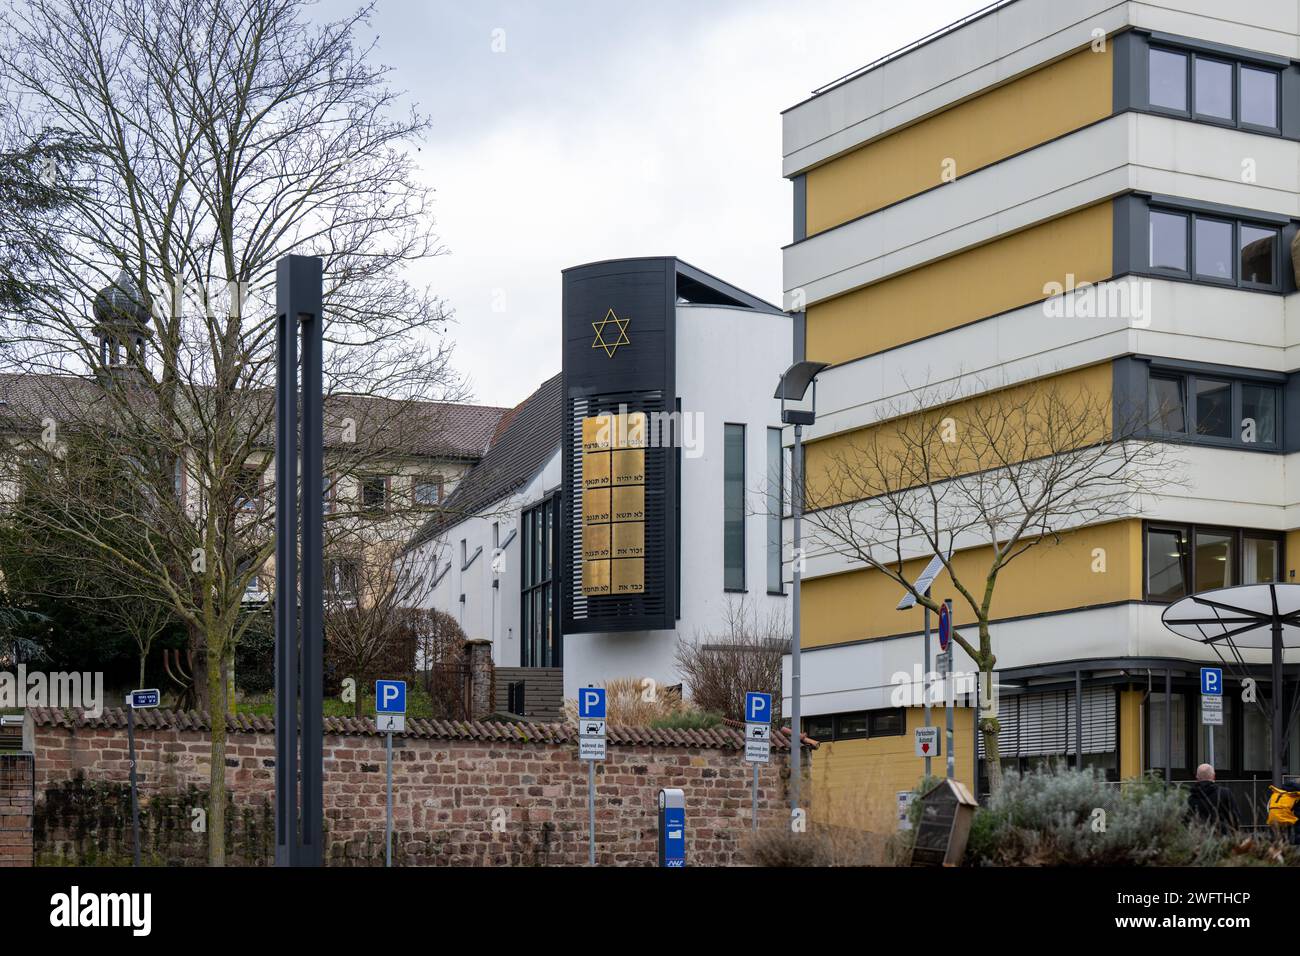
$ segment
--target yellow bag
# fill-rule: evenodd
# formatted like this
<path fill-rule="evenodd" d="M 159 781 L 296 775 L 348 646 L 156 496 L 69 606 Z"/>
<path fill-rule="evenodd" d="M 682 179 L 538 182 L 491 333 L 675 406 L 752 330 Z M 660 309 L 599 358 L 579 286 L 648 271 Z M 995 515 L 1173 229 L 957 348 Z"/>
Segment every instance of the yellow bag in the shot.
<path fill-rule="evenodd" d="M 1272 826 L 1291 826 L 1297 823 L 1297 816 L 1295 810 L 1296 803 L 1300 801 L 1300 791 L 1289 791 L 1270 786 L 1269 810 L 1267 818 L 1267 823 Z"/>

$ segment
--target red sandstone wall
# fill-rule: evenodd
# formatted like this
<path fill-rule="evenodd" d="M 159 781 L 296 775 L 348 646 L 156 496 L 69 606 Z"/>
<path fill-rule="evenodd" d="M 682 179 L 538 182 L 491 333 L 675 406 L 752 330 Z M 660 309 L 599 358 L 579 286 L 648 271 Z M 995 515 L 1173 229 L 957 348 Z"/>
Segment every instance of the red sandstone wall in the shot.
<path fill-rule="evenodd" d="M 576 758 L 576 744 L 398 737 L 394 742 L 394 863 L 404 865 L 582 865 L 587 860 L 587 765 Z M 687 795 L 688 865 L 727 865 L 737 862 L 751 824 L 750 767 L 737 749 L 675 746 L 609 746 L 609 759 L 597 767 L 597 852 L 600 865 L 653 865 L 656 858 L 656 797 L 660 787 L 681 787 Z M 123 862 L 130 849 L 129 801 L 123 802 L 129 772 L 125 731 L 115 727 L 69 727 L 46 724 L 32 727 L 36 767 L 36 858 L 41 863 Z M 204 806 L 209 775 L 208 741 L 201 730 L 137 728 L 138 765 L 146 817 L 145 858 L 158 864 L 203 863 L 207 836 L 190 830 L 190 805 Z M 329 864 L 383 865 L 385 814 L 385 761 L 383 737 L 326 736 L 324 791 Z M 267 733 L 232 733 L 228 741 L 226 777 L 234 802 L 230 854 L 233 863 L 268 864 L 273 856 L 274 737 Z M 773 763 L 760 767 L 759 826 L 785 825 L 785 753 L 773 752 Z"/>

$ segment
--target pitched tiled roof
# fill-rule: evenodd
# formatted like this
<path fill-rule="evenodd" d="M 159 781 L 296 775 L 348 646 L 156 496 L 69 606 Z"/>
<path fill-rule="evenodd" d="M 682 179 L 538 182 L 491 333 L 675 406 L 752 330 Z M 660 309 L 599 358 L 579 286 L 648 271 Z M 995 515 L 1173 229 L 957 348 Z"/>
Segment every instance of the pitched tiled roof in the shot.
<path fill-rule="evenodd" d="M 356 440 L 375 448 L 411 455 L 478 460 L 489 450 L 501 423 L 513 409 L 472 404 L 397 400 L 374 396 L 329 395 L 325 404 L 325 438 L 328 446 L 342 434 L 342 420 L 351 419 L 356 425 Z M 72 416 L 89 415 L 102 394 L 101 386 L 93 379 L 68 375 L 0 373 L 0 421 L 10 428 L 37 427 L 46 415 L 62 421 Z M 266 430 L 265 440 L 270 442 L 274 414 L 268 405 L 254 415 Z M 270 403 L 274 399 L 267 393 L 263 400 Z"/>
<path fill-rule="evenodd" d="M 562 376 L 557 374 L 543 384 L 527 399 L 507 415 L 508 422 L 480 463 L 461 479 L 441 510 L 426 523 L 411 540 L 411 548 L 429 540 L 447 528 L 512 494 L 530 479 L 556 450 L 561 443 L 563 414 Z"/>
<path fill-rule="evenodd" d="M 405 734 L 395 735 L 421 739 L 537 742 L 559 745 L 577 744 L 577 728 L 566 722 L 542 723 L 434 720 L 408 717 Z M 728 726 L 703 730 L 633 727 L 611 724 L 606 734 L 611 746 L 669 746 L 739 750 L 744 748 L 743 732 Z M 34 706 L 28 710 L 38 727 L 125 729 L 127 722 L 126 709 L 107 707 L 99 718 L 89 718 L 83 713 Z M 135 713 L 136 728 L 204 732 L 210 729 L 209 715 L 205 712 L 143 709 Z M 373 719 L 326 717 L 323 722 L 326 735 L 381 736 Z M 270 734 L 274 732 L 274 719 L 267 717 L 238 714 L 227 718 L 228 732 Z M 782 728 L 772 728 L 772 746 L 781 751 L 789 748 L 789 736 Z M 805 743 L 816 747 L 816 742 L 804 737 Z"/>

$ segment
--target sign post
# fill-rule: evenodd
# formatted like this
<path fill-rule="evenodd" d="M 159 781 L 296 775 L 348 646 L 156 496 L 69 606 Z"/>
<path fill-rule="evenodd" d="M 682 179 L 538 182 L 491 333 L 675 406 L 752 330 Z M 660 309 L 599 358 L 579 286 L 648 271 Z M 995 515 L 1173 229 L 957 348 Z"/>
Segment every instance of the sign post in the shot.
<path fill-rule="evenodd" d="M 579 689 L 578 702 L 580 740 L 579 745 L 579 758 L 588 761 L 589 833 L 589 866 L 596 866 L 595 797 L 595 762 L 606 760 L 606 692 L 604 688 L 587 687 Z"/>
<path fill-rule="evenodd" d="M 1205 667 L 1200 669 L 1201 685 L 1201 723 L 1207 727 L 1208 749 L 1208 761 L 1212 767 L 1215 762 L 1215 728 L 1223 725 L 1223 677 L 1221 668 Z"/>
<path fill-rule="evenodd" d="M 745 759 L 752 764 L 752 830 L 757 833 L 758 825 L 758 763 L 770 763 L 770 726 L 772 710 L 772 694 L 763 692 L 745 692 Z"/>
<path fill-rule="evenodd" d="M 393 817 L 392 750 L 394 731 L 405 732 L 406 682 L 398 680 L 377 680 L 375 687 L 376 727 L 386 735 L 386 867 L 392 867 Z"/>
<path fill-rule="evenodd" d="M 954 746 L 954 720 L 955 692 L 952 663 L 953 651 L 950 646 L 951 634 L 952 600 L 947 598 L 940 607 L 939 618 L 939 640 L 941 651 L 942 671 L 945 699 L 946 735 L 946 748 L 947 760 L 946 775 L 948 779 L 953 779 L 955 774 L 953 746 Z"/>
<path fill-rule="evenodd" d="M 934 581 L 944 568 L 944 560 L 937 552 L 932 557 L 920 576 L 913 585 L 913 590 L 904 595 L 896 610 L 906 610 L 914 607 L 917 602 L 912 591 L 922 593 L 929 599 Z M 930 607 L 924 606 L 924 631 L 922 681 L 922 699 L 925 725 L 929 727 L 931 723 L 930 681 L 931 663 L 931 624 Z M 931 757 L 926 753 L 924 774 L 927 779 L 931 776 Z"/>
<path fill-rule="evenodd" d="M 133 691 L 126 697 L 128 730 L 129 766 L 131 794 L 133 844 L 133 866 L 138 868 L 140 864 L 140 842 L 138 798 L 137 765 L 134 738 L 134 713 L 135 709 L 157 708 L 160 702 L 160 693 L 158 689 L 142 689 Z"/>

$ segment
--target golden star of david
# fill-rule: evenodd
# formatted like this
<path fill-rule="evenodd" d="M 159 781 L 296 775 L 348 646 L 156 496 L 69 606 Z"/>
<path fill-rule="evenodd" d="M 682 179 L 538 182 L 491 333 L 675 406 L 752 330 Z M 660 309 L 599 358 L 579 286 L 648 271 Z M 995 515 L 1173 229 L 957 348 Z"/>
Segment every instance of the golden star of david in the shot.
<path fill-rule="evenodd" d="M 599 323 L 595 322 L 591 323 L 597 335 L 591 348 L 599 348 L 604 350 L 608 357 L 612 358 L 619 345 L 630 345 L 626 332 L 630 319 L 619 319 L 611 307 L 604 318 Z M 604 338 L 605 328 L 612 322 L 616 326 L 618 334 L 617 339 L 611 343 Z"/>

